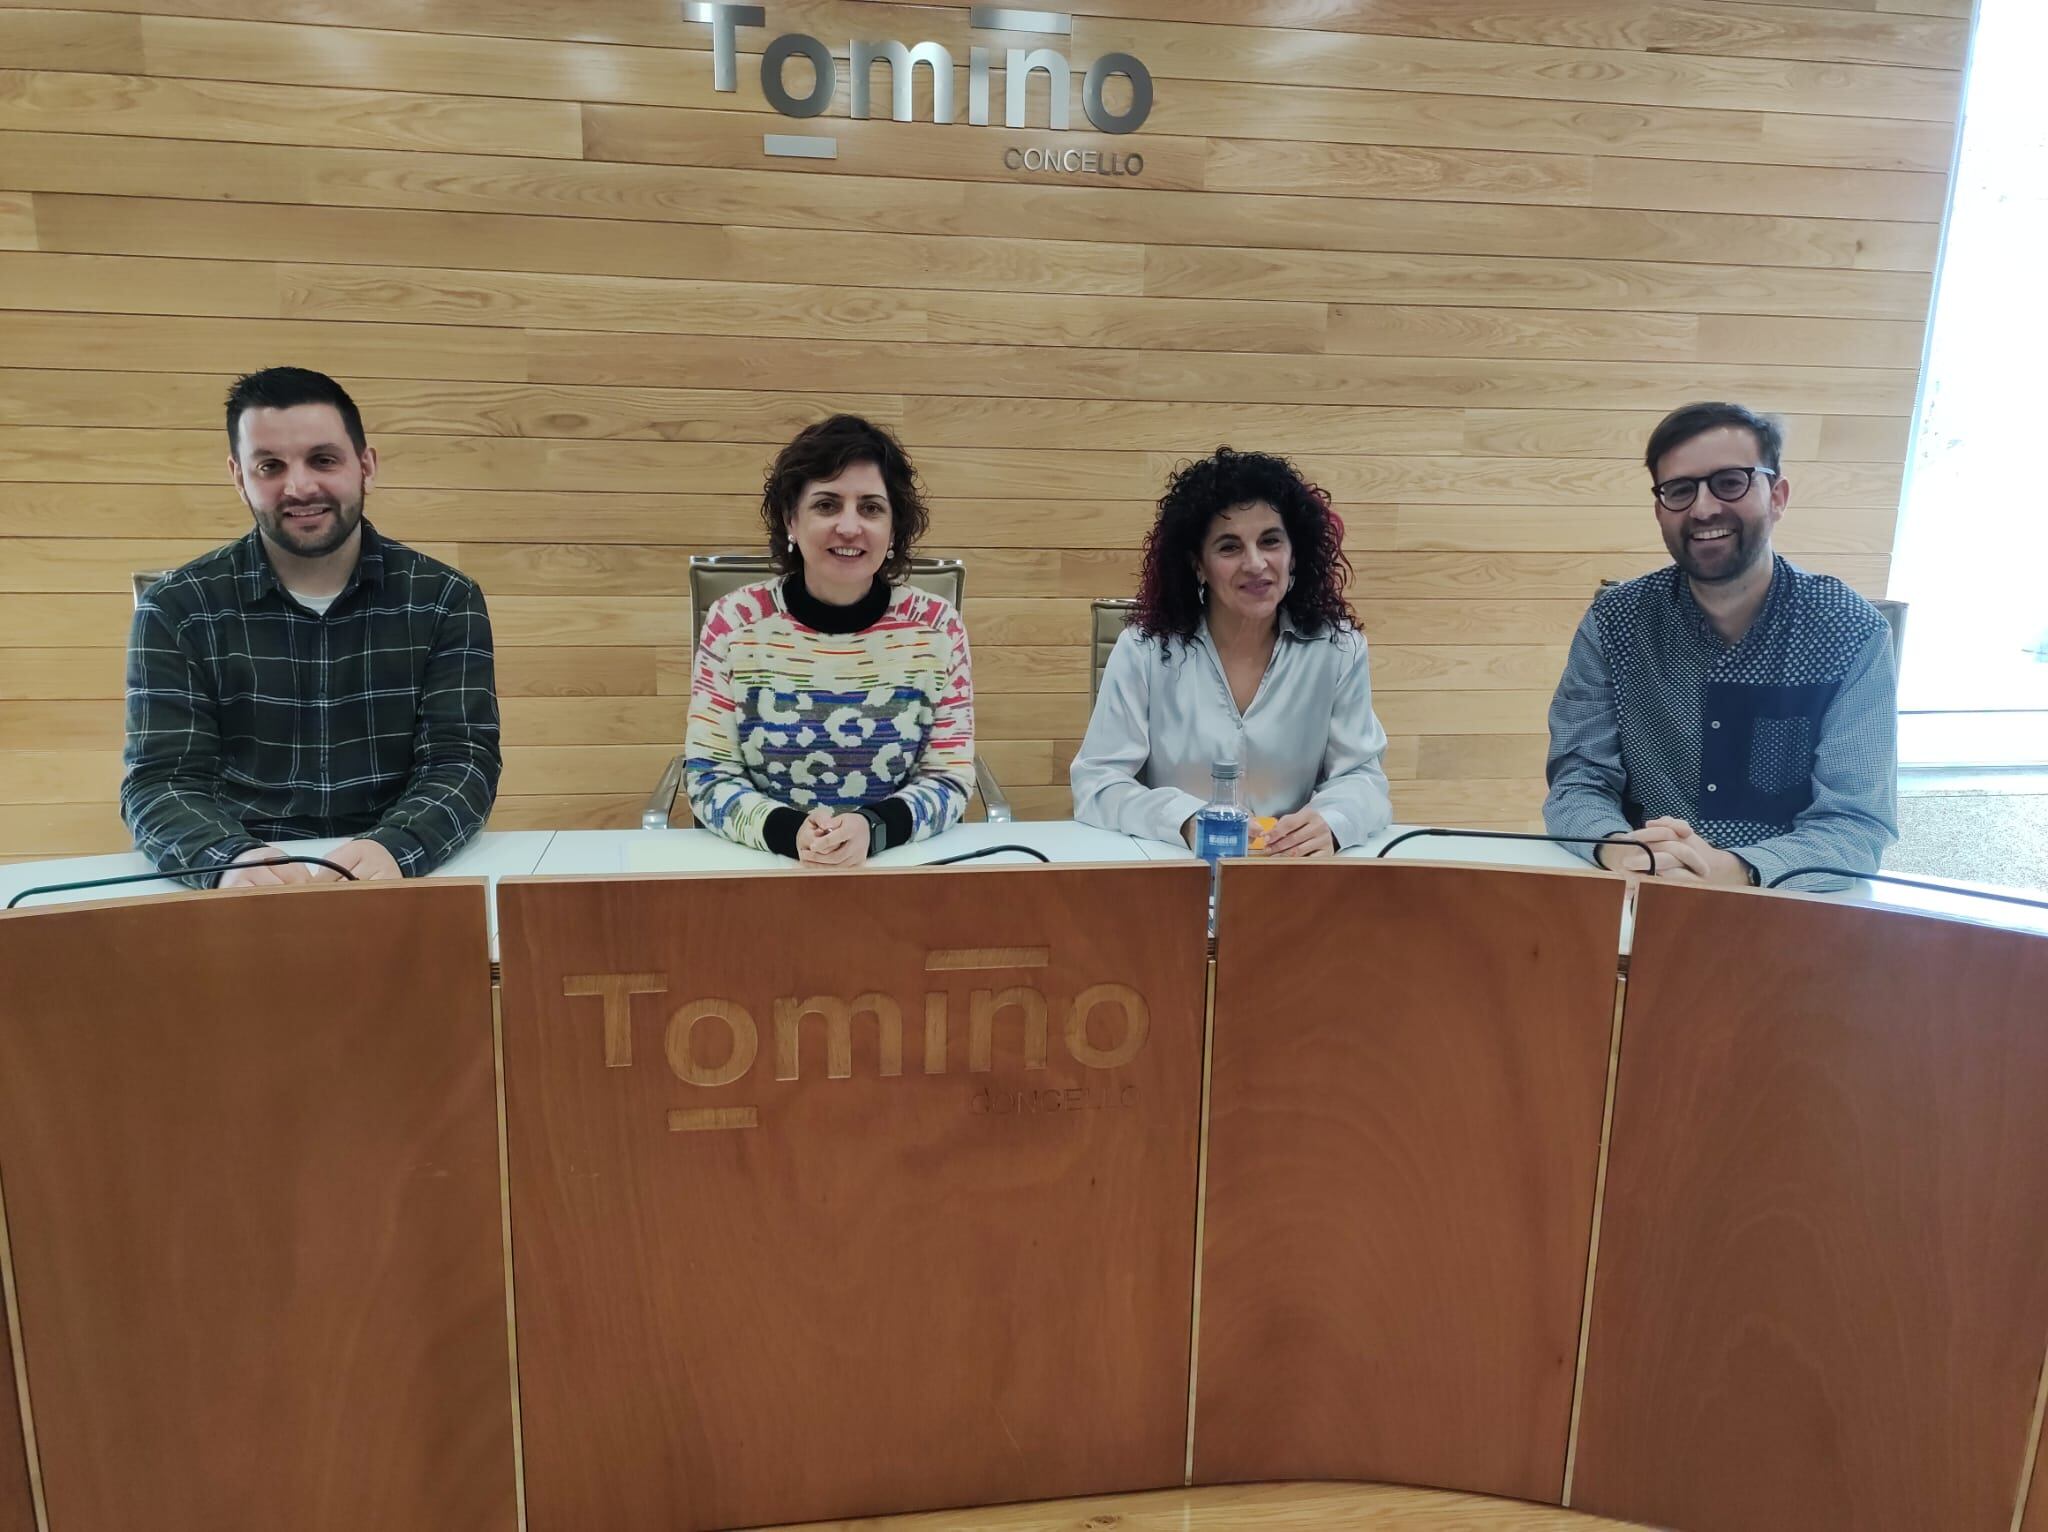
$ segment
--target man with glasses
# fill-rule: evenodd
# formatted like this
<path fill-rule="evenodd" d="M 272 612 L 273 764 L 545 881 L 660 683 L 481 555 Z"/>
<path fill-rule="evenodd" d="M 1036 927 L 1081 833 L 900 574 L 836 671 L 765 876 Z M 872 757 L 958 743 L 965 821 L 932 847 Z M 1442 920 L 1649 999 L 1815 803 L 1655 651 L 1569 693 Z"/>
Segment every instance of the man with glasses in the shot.
<path fill-rule="evenodd" d="M 1791 484 L 1780 468 L 1780 422 L 1730 403 L 1698 403 L 1673 411 L 1651 434 L 1646 453 L 1657 519 L 1673 565 L 1601 591 L 1579 626 L 1551 707 L 1545 826 L 1555 835 L 1639 843 L 1589 848 L 1602 867 L 1730 886 L 1758 885 L 1798 866 L 1873 872 L 1896 833 L 1896 695 L 1888 625 L 1876 609 L 1835 578 L 1804 573 L 1771 551 L 1771 532 L 1789 503 Z"/>

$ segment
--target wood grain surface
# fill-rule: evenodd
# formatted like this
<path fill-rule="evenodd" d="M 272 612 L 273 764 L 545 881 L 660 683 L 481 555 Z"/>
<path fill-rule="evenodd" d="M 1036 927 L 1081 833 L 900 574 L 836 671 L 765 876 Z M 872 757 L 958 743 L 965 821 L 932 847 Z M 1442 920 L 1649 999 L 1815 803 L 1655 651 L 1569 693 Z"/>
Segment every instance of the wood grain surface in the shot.
<path fill-rule="evenodd" d="M 812 1524 L 785 1532 L 981 1532 L 1094 1532 L 1105 1527 L 1127 1532 L 1391 1532 L 1610 1532 L 1632 1525 L 1557 1508 L 1463 1494 L 1386 1486 L 1319 1483 L 1278 1483 L 1203 1487 L 1082 1499 Z"/>
<path fill-rule="evenodd" d="M 1555 1501 L 1562 1490 L 1611 1033 L 1623 883 L 1604 876 L 1368 863 L 1305 865 L 1247 863 L 1225 867 L 1219 927 L 1194 1449 L 1197 1482 L 1301 1477 L 1388 1480 Z"/>
<path fill-rule="evenodd" d="M 28 1466 L 18 1401 L 12 1342 L 0 1325 L 0 1532 L 35 1532 L 35 1520 Z"/>
<path fill-rule="evenodd" d="M 2048 991 L 2048 943 L 2027 935 L 1851 905 L 1644 885 L 1638 904 L 1572 1504 L 1696 1531 L 2005 1531 L 2012 1525 L 2048 1329 L 2048 1042 L 2039 998 Z"/>
<path fill-rule="evenodd" d="M 2021 1532 L 2048 1532 L 2048 1475 L 2041 1467 L 2041 1441 L 2037 1424 L 2034 1469 Z"/>
<path fill-rule="evenodd" d="M 1399 817 L 1529 824 L 1534 806 L 1487 754 L 1540 733 L 1556 655 L 1597 584 L 1664 561 L 1637 456 L 1655 419 L 1686 398 L 1729 396 L 1788 415 L 1793 502 L 1776 542 L 1793 559 L 1880 595 L 1888 570 L 1971 24 L 1965 0 L 1578 0 L 1096 1 L 1073 13 L 1073 128 L 1052 133 L 1040 82 L 1024 130 L 932 123 L 930 72 L 917 71 L 914 122 L 851 119 L 851 38 L 940 41 L 962 67 L 976 43 L 1003 51 L 1048 39 L 973 29 L 965 4 L 785 0 L 737 35 L 738 90 L 713 88 L 710 28 L 652 0 L 0 0 L 0 702 L 102 700 L 127 635 L 129 573 L 189 558 L 248 527 L 224 475 L 219 398 L 237 372 L 279 361 L 327 369 L 356 392 L 383 464 L 369 512 L 380 528 L 473 573 L 489 596 L 509 696 L 545 667 L 555 695 L 673 698 L 688 667 L 682 572 L 691 553 L 758 547 L 757 488 L 774 448 L 811 420 L 849 408 L 897 428 L 927 476 L 935 515 L 926 551 L 964 558 L 979 713 L 1023 713 L 1088 697 L 1086 601 L 1134 591 L 1139 550 L 1169 468 L 1220 443 L 1291 453 L 1345 516 L 1358 613 L 1374 648 L 1513 650 L 1528 678 L 1479 714 L 1390 709 Z M 27 713 L 0 731 L 0 856 L 120 850 L 118 736 L 68 744 Z M 504 822 L 549 827 L 635 824 L 646 759 L 681 739 L 647 711 L 575 734 L 507 714 L 507 749 L 635 750 L 584 776 L 529 758 L 503 782 Z M 810 32 L 835 52 L 836 89 L 824 116 L 798 123 L 770 111 L 759 85 L 763 49 L 783 31 Z M 1111 49 L 1143 59 L 1155 86 L 1143 128 L 1113 139 L 1086 128 L 1078 70 Z M 1021 814 L 1067 816 L 1066 772 L 1081 726 L 1004 735 L 1033 747 L 998 770 Z M 1022 171 L 1006 153 L 1047 148 L 1142 156 L 1140 175 Z M 767 157 L 764 132 L 829 133 L 836 160 Z M 1383 695 L 1438 687 L 1375 668 Z M 1038 605 L 1036 638 L 1017 637 L 1019 605 Z"/>
<path fill-rule="evenodd" d="M 440 884 L 250 891 L 1 915 L 0 1156 L 44 1491 L 55 1532 L 138 1527 L 187 1532 L 236 1527 L 511 1532 L 516 1519 L 483 884 L 460 879 Z"/>
<path fill-rule="evenodd" d="M 656 879 L 509 880 L 500 886 L 506 1076 L 527 1504 L 534 1527 L 703 1528 L 1178 1484 L 1184 1456 L 1204 987 L 1204 869 L 1196 865 Z"/>

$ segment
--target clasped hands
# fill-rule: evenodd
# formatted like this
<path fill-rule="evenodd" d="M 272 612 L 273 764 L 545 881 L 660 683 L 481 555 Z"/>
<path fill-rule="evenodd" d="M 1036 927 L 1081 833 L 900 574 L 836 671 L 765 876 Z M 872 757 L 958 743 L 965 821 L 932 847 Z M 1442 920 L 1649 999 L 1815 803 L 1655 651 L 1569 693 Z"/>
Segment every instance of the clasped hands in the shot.
<path fill-rule="evenodd" d="M 1667 816 L 1649 820 L 1641 829 L 1615 836 L 1595 851 L 1595 864 L 1609 870 L 1731 887 L 1751 887 L 1748 864 L 1732 852 L 1714 846 L 1682 819 Z M 1635 845 L 1647 847 L 1651 856 L 1626 848 Z M 1610 855 L 1608 845 L 1623 848 Z"/>
<path fill-rule="evenodd" d="M 796 834 L 797 860 L 802 865 L 821 867 L 855 867 L 866 861 L 870 853 L 871 835 L 869 821 L 859 811 L 835 812 L 821 808 L 810 811 Z"/>

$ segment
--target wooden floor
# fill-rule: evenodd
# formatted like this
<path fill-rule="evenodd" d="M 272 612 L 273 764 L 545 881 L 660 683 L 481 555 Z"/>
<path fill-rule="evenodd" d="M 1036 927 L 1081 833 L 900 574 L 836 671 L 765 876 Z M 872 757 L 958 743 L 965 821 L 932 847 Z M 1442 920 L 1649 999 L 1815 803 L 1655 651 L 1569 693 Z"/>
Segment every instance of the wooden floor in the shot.
<path fill-rule="evenodd" d="M 1092 1532 L 1113 1527 L 1119 1532 L 1227 1532 L 1249 1529 L 1295 1532 L 1305 1529 L 1369 1532 L 1595 1532 L 1637 1525 L 1550 1507 L 1470 1495 L 1379 1485 L 1287 1483 L 1182 1489 L 857 1520 L 807 1524 L 811 1532 L 859 1529 L 863 1532 L 938 1532 L 942 1529 L 986 1529 L 990 1532 Z"/>

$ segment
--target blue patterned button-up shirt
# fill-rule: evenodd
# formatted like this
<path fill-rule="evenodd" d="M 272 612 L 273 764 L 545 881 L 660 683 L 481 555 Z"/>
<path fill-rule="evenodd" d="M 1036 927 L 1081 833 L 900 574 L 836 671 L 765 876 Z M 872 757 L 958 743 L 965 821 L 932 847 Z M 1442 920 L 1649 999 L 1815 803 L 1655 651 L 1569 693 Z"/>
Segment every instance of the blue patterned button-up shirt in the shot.
<path fill-rule="evenodd" d="M 1689 581 L 1674 565 L 1600 592 L 1577 630 L 1551 709 L 1545 823 L 1552 834 L 1601 837 L 1641 827 L 1651 817 L 1678 816 L 1715 845 L 1738 851 L 1765 882 L 1794 867 L 1820 865 L 1874 872 L 1885 847 L 1896 839 L 1896 694 L 1888 624 L 1877 610 L 1835 578 L 1804 573 L 1775 555 L 1770 590 L 1748 632 L 1732 646 L 1719 637 L 1693 597 Z"/>

